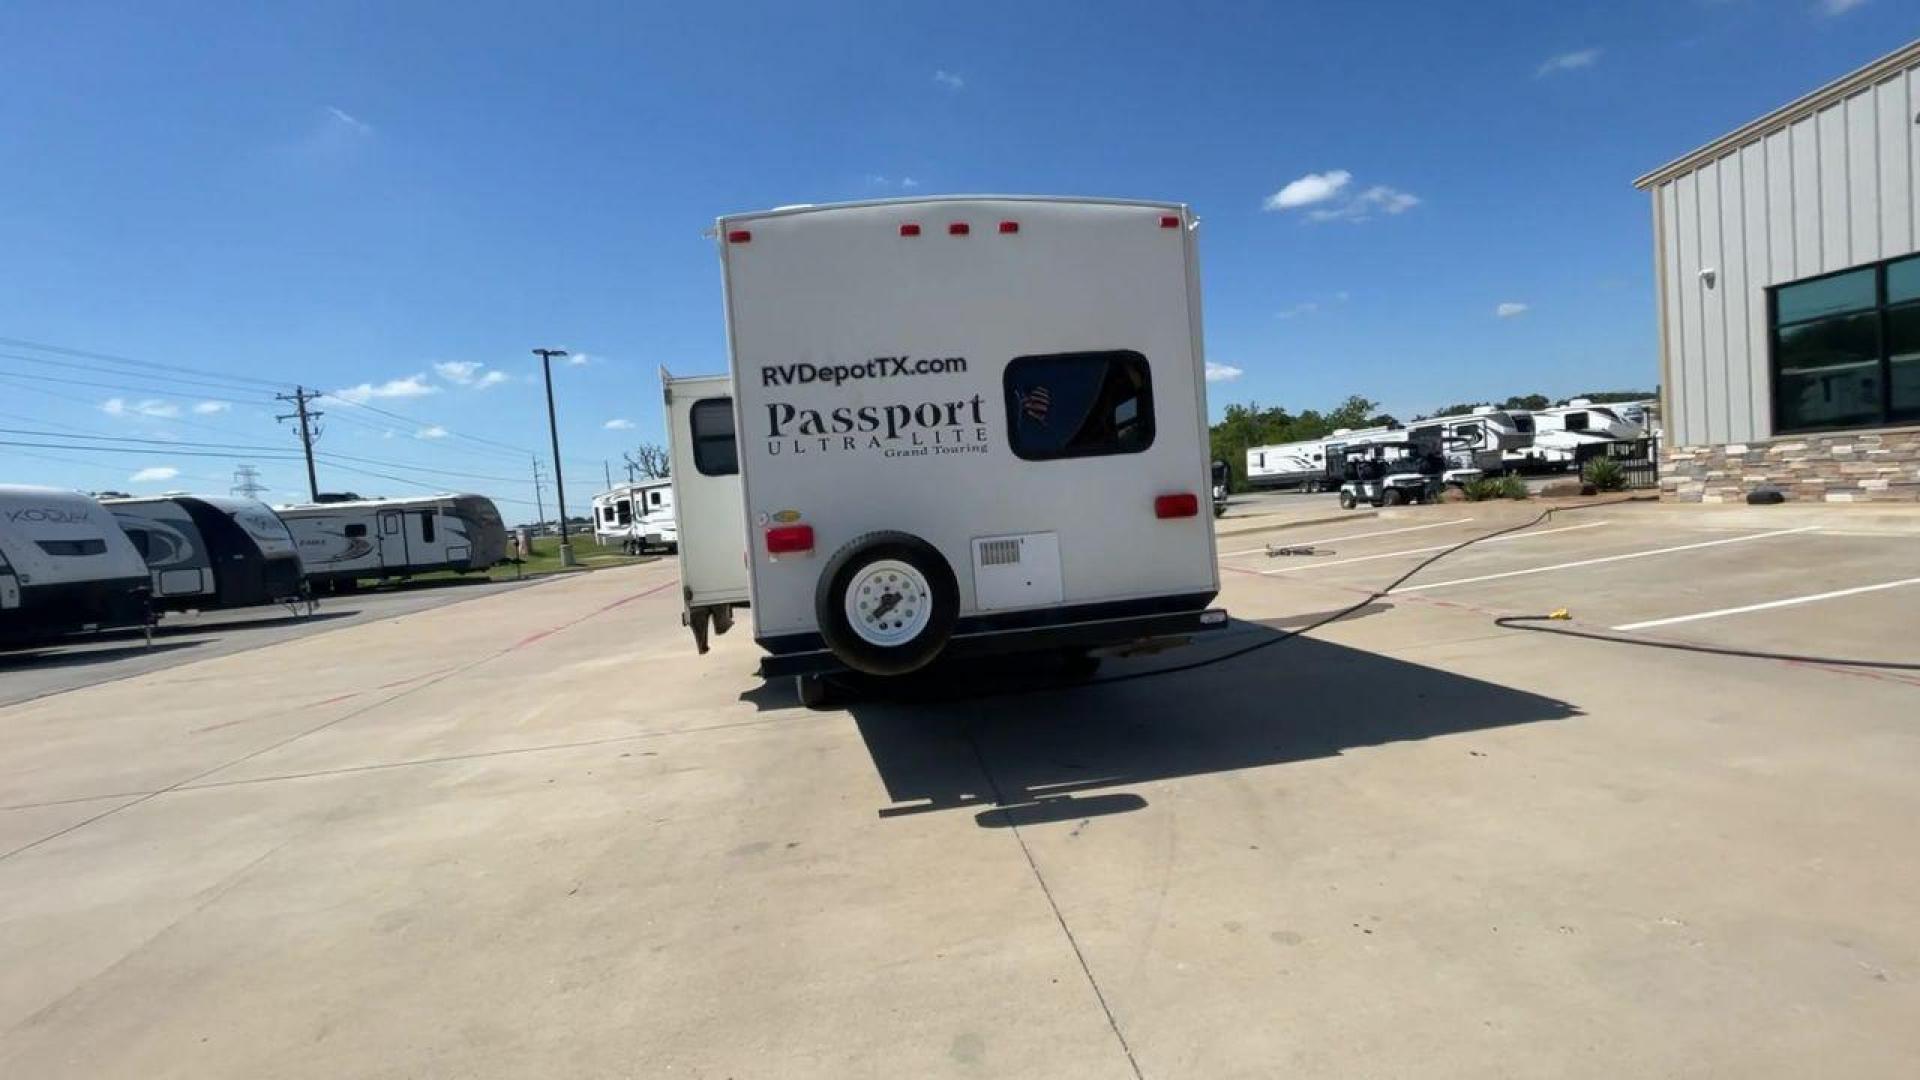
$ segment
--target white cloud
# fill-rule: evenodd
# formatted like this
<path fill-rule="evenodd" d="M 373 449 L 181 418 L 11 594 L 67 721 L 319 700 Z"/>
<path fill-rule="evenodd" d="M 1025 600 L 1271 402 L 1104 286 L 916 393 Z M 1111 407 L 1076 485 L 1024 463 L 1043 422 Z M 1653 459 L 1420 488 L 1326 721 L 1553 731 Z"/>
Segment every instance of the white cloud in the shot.
<path fill-rule="evenodd" d="M 942 69 L 935 72 L 932 78 L 935 83 L 952 92 L 957 92 L 965 86 L 965 80 L 960 76 Z"/>
<path fill-rule="evenodd" d="M 635 426 L 631 420 L 624 418 L 615 418 L 607 421 L 603 424 L 603 428 L 607 430 L 632 430 Z"/>
<path fill-rule="evenodd" d="M 449 433 L 447 429 L 439 425 L 430 425 L 415 431 L 415 437 L 421 439 L 439 439 L 447 437 Z"/>
<path fill-rule="evenodd" d="M 1821 0 L 1820 8 L 1823 13 L 1829 16 L 1838 16 L 1864 5 L 1867 0 Z"/>
<path fill-rule="evenodd" d="M 469 384 L 484 365 L 473 361 L 446 361 L 433 364 L 436 372 L 445 380 L 462 385 Z"/>
<path fill-rule="evenodd" d="M 129 483 L 146 483 L 170 480 L 178 476 L 180 472 L 178 468 L 167 466 L 154 466 L 140 469 L 129 477 Z"/>
<path fill-rule="evenodd" d="M 1520 302 L 1502 302 L 1497 305 L 1495 311 L 1496 316 L 1503 319 L 1517 317 L 1525 313 L 1530 309 L 1530 305 Z"/>
<path fill-rule="evenodd" d="M 566 359 L 568 366 L 581 366 L 586 365 L 594 361 L 597 357 L 581 352 L 583 353 L 570 353 Z"/>
<path fill-rule="evenodd" d="M 402 378 L 391 379 L 381 384 L 364 382 L 356 386 L 332 392 L 329 396 L 354 404 L 363 404 L 371 400 L 382 399 L 404 399 L 425 396 L 440 392 L 440 388 L 427 382 L 423 374 L 416 373 Z"/>
<path fill-rule="evenodd" d="M 917 179 L 910 177 L 903 177 L 900 183 L 900 187 L 907 189 L 912 189 L 920 187 L 920 183 Z"/>
<path fill-rule="evenodd" d="M 182 413 L 178 404 L 158 399 L 146 399 L 134 402 L 129 402 L 119 396 L 106 400 L 100 407 L 102 411 L 114 416 L 142 416 L 165 419 L 177 418 Z"/>
<path fill-rule="evenodd" d="M 1536 77 L 1543 77 L 1556 73 L 1593 67 L 1602 54 L 1602 50 L 1598 48 L 1588 48 L 1555 55 L 1540 64 L 1536 71 Z M 1861 0 L 1825 0 L 1830 7 L 1835 2 L 1850 4 L 1861 2 Z"/>
<path fill-rule="evenodd" d="M 1339 221 L 1363 222 L 1370 220 L 1377 214 L 1398 215 L 1422 202 L 1417 196 L 1385 185 L 1375 185 L 1335 206 L 1314 208 L 1308 212 L 1308 218 L 1314 222 Z"/>
<path fill-rule="evenodd" d="M 371 125 L 366 123 L 335 106 L 327 106 L 326 110 L 335 123 L 347 130 L 357 135 L 371 135 L 374 129 Z"/>
<path fill-rule="evenodd" d="M 1317 313 L 1320 309 L 1320 304 L 1316 301 L 1303 301 L 1289 306 L 1276 313 L 1276 317 L 1282 319 L 1291 319 L 1299 316 Z"/>
<path fill-rule="evenodd" d="M 510 381 L 511 376 L 500 370 L 488 370 L 474 383 L 474 387 L 481 390 Z"/>
<path fill-rule="evenodd" d="M 1264 203 L 1264 208 L 1269 211 L 1291 209 L 1315 204 L 1335 197 L 1352 179 L 1350 172 L 1343 170 L 1331 170 L 1323 173 L 1310 173 L 1292 181 L 1268 197 Z"/>
<path fill-rule="evenodd" d="M 1209 361 L 1205 365 L 1205 377 L 1207 382 L 1223 382 L 1237 380 L 1244 372 L 1242 368 Z"/>
<path fill-rule="evenodd" d="M 223 401 L 206 400 L 195 403 L 191 408 L 194 413 L 202 415 L 211 415 L 230 411 L 230 403 Z"/>

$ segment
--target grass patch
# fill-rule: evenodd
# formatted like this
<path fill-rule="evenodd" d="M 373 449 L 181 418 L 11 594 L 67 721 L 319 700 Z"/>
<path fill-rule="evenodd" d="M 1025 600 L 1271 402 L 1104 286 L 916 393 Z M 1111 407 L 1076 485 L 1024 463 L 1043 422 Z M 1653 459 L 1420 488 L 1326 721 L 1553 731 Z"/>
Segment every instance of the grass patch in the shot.
<path fill-rule="evenodd" d="M 561 569 L 558 537 L 532 537 L 532 554 L 522 564 L 505 563 L 492 568 L 484 574 L 489 580 L 502 581 L 555 572 Z M 634 556 L 625 555 L 618 544 L 601 545 L 589 534 L 570 536 L 570 542 L 580 568 L 589 570 L 644 563 L 660 558 L 661 554 Z M 474 578 L 477 574 L 458 574 L 448 570 L 414 575 L 408 580 L 425 581 L 466 578 Z"/>

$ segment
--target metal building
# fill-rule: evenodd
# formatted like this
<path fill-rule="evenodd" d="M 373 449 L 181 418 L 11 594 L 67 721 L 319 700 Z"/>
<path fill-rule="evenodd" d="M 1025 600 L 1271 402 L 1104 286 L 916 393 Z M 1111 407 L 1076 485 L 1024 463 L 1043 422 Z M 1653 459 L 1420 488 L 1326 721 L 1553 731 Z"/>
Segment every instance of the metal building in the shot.
<path fill-rule="evenodd" d="M 1920 257 L 1920 218 L 1920 41 L 1915 42 L 1636 180 L 1653 197 L 1667 490 L 1678 498 L 1723 501 L 1763 487 L 1830 501 L 1920 499 Z"/>

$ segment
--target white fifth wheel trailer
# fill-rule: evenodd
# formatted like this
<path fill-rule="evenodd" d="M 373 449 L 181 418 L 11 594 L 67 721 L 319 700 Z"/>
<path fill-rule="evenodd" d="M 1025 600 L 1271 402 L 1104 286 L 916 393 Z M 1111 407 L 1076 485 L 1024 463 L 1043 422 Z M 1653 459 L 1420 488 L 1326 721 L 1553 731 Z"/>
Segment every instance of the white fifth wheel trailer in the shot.
<path fill-rule="evenodd" d="M 619 486 L 594 496 L 592 503 L 595 540 L 603 546 L 620 545 L 631 555 L 648 550 L 674 550 L 678 544 L 678 532 L 672 480 L 658 479 Z"/>
<path fill-rule="evenodd" d="M 748 532 L 751 610 L 764 676 L 799 675 L 803 702 L 820 700 L 823 672 L 902 676 L 945 656 L 1044 651 L 1073 655 L 1155 639 L 1173 642 L 1226 623 L 1226 612 L 1209 607 L 1219 588 L 1211 514 L 1201 512 L 1210 487 L 1199 289 L 1192 216 L 1182 204 L 1031 197 L 963 197 L 793 208 L 721 218 L 716 227 L 724 274 L 739 459 Z"/>
<path fill-rule="evenodd" d="M 77 631 L 145 625 L 149 619 L 147 566 L 111 514 L 93 499 L 77 492 L 43 487 L 0 485 L 0 639 L 13 641 L 46 638 Z"/>
<path fill-rule="evenodd" d="M 675 377 L 662 367 L 661 378 L 665 398 L 674 504 L 680 526 L 678 552 L 684 605 L 682 622 L 690 628 L 700 653 L 708 651 L 708 632 L 724 633 L 733 626 L 734 609 L 749 605 L 747 535 L 730 378 L 723 376 Z"/>
<path fill-rule="evenodd" d="M 1610 444 L 1648 438 L 1647 432 L 1640 422 L 1629 419 L 1612 407 L 1592 404 L 1588 399 L 1575 399 L 1565 406 L 1533 411 L 1535 430 L 1532 446 L 1506 452 L 1508 466 L 1519 468 L 1555 468 L 1578 467 L 1590 458 L 1605 455 Z"/>
<path fill-rule="evenodd" d="M 393 579 L 431 571 L 481 572 L 507 558 L 507 535 L 503 521 L 491 499 L 471 494 L 447 494 L 408 498 L 372 499 L 275 507 L 294 536 L 309 579 L 316 584 L 349 588 L 361 578 Z"/>

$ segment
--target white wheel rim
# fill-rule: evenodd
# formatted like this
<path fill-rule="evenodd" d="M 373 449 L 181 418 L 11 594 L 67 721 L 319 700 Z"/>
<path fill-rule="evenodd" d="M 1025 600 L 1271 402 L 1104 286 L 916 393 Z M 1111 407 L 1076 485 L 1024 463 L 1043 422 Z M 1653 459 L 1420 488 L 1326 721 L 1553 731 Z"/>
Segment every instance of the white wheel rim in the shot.
<path fill-rule="evenodd" d="M 900 560 L 880 560 L 861 567 L 849 583 L 844 600 L 846 617 L 855 634 L 868 643 L 883 647 L 897 646 L 914 640 L 924 631 L 930 620 L 933 600 L 927 579 L 919 570 Z"/>

